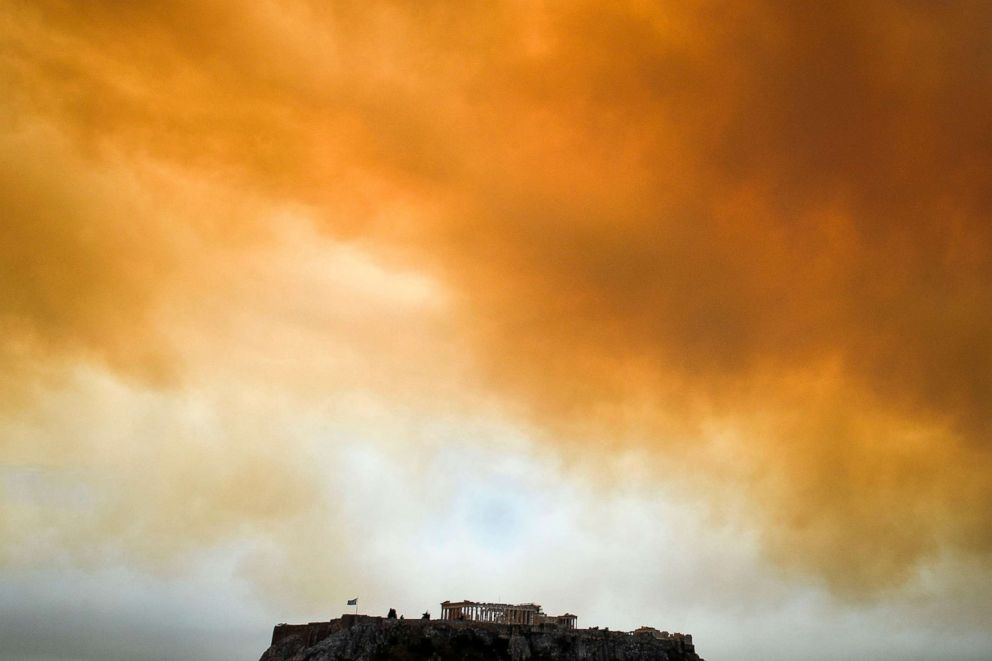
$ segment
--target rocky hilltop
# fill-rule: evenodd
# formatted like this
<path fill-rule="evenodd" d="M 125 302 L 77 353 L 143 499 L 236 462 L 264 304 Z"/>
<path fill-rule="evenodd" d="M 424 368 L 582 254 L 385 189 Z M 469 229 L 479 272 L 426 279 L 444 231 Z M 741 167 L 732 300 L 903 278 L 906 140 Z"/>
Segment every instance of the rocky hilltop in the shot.
<path fill-rule="evenodd" d="M 679 634 L 670 636 L 647 632 L 632 633 L 595 629 L 564 630 L 553 626 L 533 626 L 445 620 L 402 620 L 345 614 L 338 620 L 300 625 L 279 625 L 275 627 L 271 647 L 261 655 L 260 661 L 466 661 L 702 661 L 695 652 L 691 637 Z"/>

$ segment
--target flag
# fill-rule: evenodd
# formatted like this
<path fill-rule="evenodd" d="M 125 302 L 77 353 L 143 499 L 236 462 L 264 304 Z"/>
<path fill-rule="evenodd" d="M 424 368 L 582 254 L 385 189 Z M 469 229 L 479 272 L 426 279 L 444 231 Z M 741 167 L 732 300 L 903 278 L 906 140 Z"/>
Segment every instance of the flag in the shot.
<path fill-rule="evenodd" d="M 357 605 L 358 598 L 356 597 L 357 598 L 350 599 L 347 601 L 347 605 Z"/>

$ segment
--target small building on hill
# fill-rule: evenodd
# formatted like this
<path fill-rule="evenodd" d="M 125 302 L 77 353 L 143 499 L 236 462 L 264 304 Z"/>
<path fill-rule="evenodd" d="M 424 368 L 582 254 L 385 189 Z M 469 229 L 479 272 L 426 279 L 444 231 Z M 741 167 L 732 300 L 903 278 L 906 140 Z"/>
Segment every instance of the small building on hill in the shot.
<path fill-rule="evenodd" d="M 531 603 L 523 604 L 512 604 L 485 602 L 477 602 L 464 600 L 455 602 L 445 601 L 441 603 L 441 619 L 450 620 L 464 620 L 505 624 L 535 625 L 552 624 L 565 629 L 576 629 L 577 616 L 569 613 L 558 615 L 548 615 L 544 613 L 540 605 Z"/>

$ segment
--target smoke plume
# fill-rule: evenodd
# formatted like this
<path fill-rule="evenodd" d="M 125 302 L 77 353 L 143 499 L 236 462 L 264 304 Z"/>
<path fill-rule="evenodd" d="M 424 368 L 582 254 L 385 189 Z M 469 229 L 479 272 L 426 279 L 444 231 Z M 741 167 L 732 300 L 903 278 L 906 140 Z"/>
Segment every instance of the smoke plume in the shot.
<path fill-rule="evenodd" d="M 647 447 L 658 460 L 659 479 L 676 474 L 717 508 L 738 501 L 781 566 L 822 577 L 839 591 L 860 595 L 895 586 L 944 548 L 987 559 L 992 551 L 992 447 L 992 142 L 992 47 L 986 35 L 992 12 L 988 3 L 468 3 L 380 3 L 368 8 L 261 2 L 249 8 L 213 3 L 10 3 L 0 24 L 4 115 L 0 305 L 4 394 L 44 385 L 66 366 L 88 360 L 155 388 L 174 387 L 211 357 L 176 346 L 173 327 L 206 298 L 219 307 L 236 276 L 213 278 L 218 264 L 277 248 L 289 224 L 271 209 L 303 209 L 329 240 L 356 245 L 390 268 L 436 282 L 447 292 L 444 331 L 470 347 L 479 391 L 493 394 L 545 431 L 550 443 L 587 453 Z"/>

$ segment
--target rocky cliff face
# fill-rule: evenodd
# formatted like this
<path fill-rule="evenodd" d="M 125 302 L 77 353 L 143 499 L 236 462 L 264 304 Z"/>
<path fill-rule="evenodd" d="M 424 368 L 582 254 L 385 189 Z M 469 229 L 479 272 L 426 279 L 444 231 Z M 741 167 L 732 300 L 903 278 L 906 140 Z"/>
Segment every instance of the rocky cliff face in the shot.
<path fill-rule="evenodd" d="M 600 630 L 559 630 L 549 627 L 509 626 L 489 623 L 411 620 L 392 620 L 362 616 L 346 615 L 340 619 L 306 625 L 280 625 L 275 628 L 272 645 L 262 656 L 260 661 L 532 661 L 702 661 L 696 654 L 690 637 L 658 638 L 650 634 L 633 634 Z"/>

